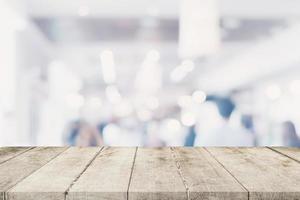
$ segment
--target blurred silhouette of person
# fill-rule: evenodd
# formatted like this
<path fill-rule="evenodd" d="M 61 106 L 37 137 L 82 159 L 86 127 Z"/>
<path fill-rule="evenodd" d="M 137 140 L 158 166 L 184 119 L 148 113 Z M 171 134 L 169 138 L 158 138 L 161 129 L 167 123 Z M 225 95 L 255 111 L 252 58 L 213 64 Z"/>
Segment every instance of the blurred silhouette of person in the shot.
<path fill-rule="evenodd" d="M 184 146 L 194 146 L 195 141 L 196 137 L 196 129 L 194 124 L 193 126 L 189 127 L 188 130 L 187 137 L 186 135 Z"/>
<path fill-rule="evenodd" d="M 99 146 L 103 144 L 103 141 L 99 132 L 97 128 L 98 127 L 95 127 L 91 126 L 86 123 L 84 123 L 80 128 L 79 132 L 76 139 L 76 146 L 84 146 L 82 147 L 91 146 Z"/>
<path fill-rule="evenodd" d="M 241 124 L 244 128 L 248 130 L 252 133 L 254 133 L 254 130 L 253 119 L 252 115 L 247 114 L 243 114 L 241 117 Z"/>
<path fill-rule="evenodd" d="M 82 123 L 81 120 L 75 120 L 71 122 L 70 123 L 67 127 L 64 132 L 65 132 L 64 135 L 64 142 L 66 145 L 75 146 L 76 144 L 76 139 L 78 135 L 80 130 L 81 124 Z"/>
<path fill-rule="evenodd" d="M 204 146 L 254 146 L 254 139 L 253 135 L 246 130 L 242 128 L 236 128 L 229 124 L 229 120 L 233 111 L 235 107 L 234 103 L 228 98 L 223 98 L 219 97 L 214 99 L 213 101 L 207 102 L 204 105 L 210 110 L 206 110 L 206 112 L 212 112 L 210 113 L 206 113 L 203 110 L 204 115 L 199 126 L 199 133 L 197 136 L 197 145 Z M 201 126 L 206 126 L 206 128 L 201 128 Z M 208 127 L 207 122 L 209 125 Z"/>
<path fill-rule="evenodd" d="M 280 128 L 282 136 L 283 144 L 285 146 L 296 147 L 300 147 L 300 139 L 297 135 L 295 126 L 293 122 L 289 121 L 286 121 L 282 123 Z"/>
<path fill-rule="evenodd" d="M 257 145 L 257 141 L 255 135 L 256 137 L 255 132 L 254 124 L 253 120 L 253 116 L 249 114 L 243 114 L 240 119 L 241 126 L 247 130 L 248 130 L 250 134 L 253 134 L 254 139 L 254 143 L 255 147 Z"/>

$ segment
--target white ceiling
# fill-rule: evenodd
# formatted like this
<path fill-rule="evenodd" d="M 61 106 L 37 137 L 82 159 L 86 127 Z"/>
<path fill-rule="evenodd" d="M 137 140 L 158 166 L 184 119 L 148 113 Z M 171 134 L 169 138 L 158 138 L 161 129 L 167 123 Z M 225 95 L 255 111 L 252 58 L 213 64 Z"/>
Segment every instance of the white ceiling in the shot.
<path fill-rule="evenodd" d="M 157 13 L 160 17 L 175 18 L 178 16 L 178 11 L 180 0 L 42 0 L 5 0 L 22 10 L 30 16 L 40 17 L 74 16 L 78 15 L 78 10 L 80 6 L 88 6 L 90 11 L 90 16 L 107 17 L 140 17 L 149 14 L 153 14 Z M 228 16 L 248 18 L 271 18 L 294 17 L 300 17 L 300 0 L 217 0 L 219 3 L 219 7 L 221 16 Z"/>
<path fill-rule="evenodd" d="M 79 43 L 74 46 L 69 44 L 65 46 L 59 43 L 54 45 L 56 54 L 53 58 L 64 60 L 74 70 L 85 79 L 91 79 L 95 78 L 95 82 L 99 81 L 100 73 L 99 53 L 106 48 L 112 49 L 118 61 L 116 65 L 117 70 L 120 75 L 119 81 L 128 84 L 133 78 L 147 51 L 153 48 L 158 49 L 162 55 L 162 61 L 169 62 L 164 67 L 166 76 L 172 68 L 176 67 L 180 62 L 177 57 L 177 44 L 175 40 L 170 43 L 162 43 L 158 46 L 146 43 L 122 43 L 118 42 L 104 43 L 89 43 L 83 44 Z M 54 20 L 60 20 L 77 17 L 80 6 L 88 6 L 90 10 L 89 17 L 102 18 L 141 18 L 147 15 L 156 14 L 161 18 L 178 18 L 178 11 L 180 0 L 41 0 L 6 0 L 31 17 L 38 18 L 42 17 L 49 18 L 58 18 Z M 221 89 L 225 91 L 241 86 L 240 75 L 244 72 L 231 74 L 231 71 L 226 69 L 230 67 L 230 62 L 243 57 L 243 51 L 247 53 L 250 48 L 249 43 L 253 46 L 258 45 L 260 40 L 266 40 L 267 35 L 254 41 L 236 41 L 224 42 L 219 53 L 201 63 L 193 75 L 193 77 L 187 77 L 191 80 L 195 77 L 195 81 L 190 81 L 191 88 L 199 83 L 200 88 L 203 84 L 200 79 L 204 76 L 210 80 L 209 87 L 204 88 L 208 90 L 214 91 L 221 86 L 229 86 Z M 252 20 L 284 19 L 285 21 L 289 21 L 295 18 L 300 18 L 300 0 L 219 0 L 220 17 L 244 18 Z M 222 77 L 226 72 L 231 79 L 231 84 L 223 84 L 216 74 Z M 254 50 L 249 59 L 256 59 L 260 55 Z M 260 65 L 248 67 L 254 70 L 259 70 Z M 249 34 L 254 29 L 246 27 L 245 32 Z M 219 67 L 224 67 L 224 73 L 219 73 Z M 255 81 L 255 76 L 247 82 Z M 275 49 L 272 45 L 265 44 Z M 225 67 L 223 63 L 229 63 Z M 272 72 L 272 69 L 267 72 Z"/>

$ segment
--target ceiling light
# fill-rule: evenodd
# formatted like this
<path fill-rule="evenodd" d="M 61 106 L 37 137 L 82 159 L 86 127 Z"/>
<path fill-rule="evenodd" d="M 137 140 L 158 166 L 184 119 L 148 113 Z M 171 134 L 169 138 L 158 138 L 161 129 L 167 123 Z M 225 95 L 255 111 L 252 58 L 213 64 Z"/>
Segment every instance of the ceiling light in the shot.
<path fill-rule="evenodd" d="M 179 28 L 179 53 L 181 57 L 188 58 L 192 58 L 201 56 L 205 56 L 209 55 L 214 54 L 219 50 L 221 41 L 220 35 L 220 31 L 219 20 L 220 20 L 217 0 L 182 0 L 180 5 Z"/>
<path fill-rule="evenodd" d="M 116 78 L 114 62 L 114 57 L 112 51 L 108 50 L 104 50 L 100 55 L 101 63 L 102 67 L 103 79 L 106 84 L 111 84 L 115 82 Z"/>

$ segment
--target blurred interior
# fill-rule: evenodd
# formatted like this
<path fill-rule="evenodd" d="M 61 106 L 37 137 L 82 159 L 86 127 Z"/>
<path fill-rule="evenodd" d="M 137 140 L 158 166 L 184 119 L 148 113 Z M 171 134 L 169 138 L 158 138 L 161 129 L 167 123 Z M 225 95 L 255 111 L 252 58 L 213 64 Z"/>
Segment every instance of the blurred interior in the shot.
<path fill-rule="evenodd" d="M 0 5 L 0 146 L 21 145 L 67 145 L 90 146 L 100 145 L 123 146 L 259 146 L 265 145 L 299 146 L 300 114 L 300 1 L 294 0 L 112 0 L 1 0 Z"/>

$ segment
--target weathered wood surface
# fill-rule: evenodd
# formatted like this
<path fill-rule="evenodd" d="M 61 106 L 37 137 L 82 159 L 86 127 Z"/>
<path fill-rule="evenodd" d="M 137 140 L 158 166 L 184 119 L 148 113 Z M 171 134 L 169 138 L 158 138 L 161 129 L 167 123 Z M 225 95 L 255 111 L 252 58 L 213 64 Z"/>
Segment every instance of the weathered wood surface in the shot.
<path fill-rule="evenodd" d="M 9 160 L 20 154 L 25 152 L 31 149 L 30 147 L 1 147 L 0 150 L 0 164 Z"/>
<path fill-rule="evenodd" d="M 97 157 L 94 161 L 73 186 L 68 193 L 67 199 L 74 200 L 88 199 L 89 200 L 97 200 L 101 199 L 110 200 L 127 200 L 127 192 L 136 151 L 136 148 L 113 148 L 105 147 L 101 153 Z"/>
<path fill-rule="evenodd" d="M 180 176 L 170 148 L 161 148 L 157 149 L 143 148 L 138 148 L 136 156 L 135 163 L 129 188 L 129 200 L 136 200 L 145 199 L 162 200 L 172 199 L 181 200 L 188 199 L 187 196 L 186 188 L 183 181 Z"/>
<path fill-rule="evenodd" d="M 190 199 L 200 200 L 205 199 L 226 199 L 230 200 L 235 199 L 248 199 L 248 194 L 246 190 L 220 165 L 205 149 L 201 148 L 186 148 L 182 147 L 180 148 L 172 148 L 179 170 L 188 190 Z"/>
<path fill-rule="evenodd" d="M 300 199 L 300 149 L 279 147 L 265 148 L 223 148 L 214 147 L 204 148 L 200 147 L 192 148 L 179 147 L 153 148 L 99 147 L 84 148 L 76 147 L 10 147 L 6 148 L 2 147 L 0 151 L 0 200 L 35 200 L 39 199 L 52 200 L 123 200 L 167 200 L 176 199 L 180 200 L 257 199 L 277 200 L 281 199 L 292 200 Z"/>
<path fill-rule="evenodd" d="M 60 155 L 32 174 L 12 188 L 7 192 L 7 199 L 20 200 L 24 199 L 33 200 L 53 200 L 51 199 L 60 200 L 64 200 L 65 194 L 70 186 L 84 170 L 92 161 L 97 154 L 102 148 L 89 147 L 91 148 L 81 148 L 71 147 Z"/>
<path fill-rule="evenodd" d="M 59 147 L 57 148 L 46 148 L 38 147 L 30 150 L 8 161 L 1 164 L 0 167 L 0 199 L 5 197 L 4 192 L 7 192 L 9 189 L 41 167 L 64 151 L 66 148 Z"/>
<path fill-rule="evenodd" d="M 271 149 L 289 157 L 299 162 L 300 162 L 300 152 L 299 148 L 289 147 L 272 147 Z"/>
<path fill-rule="evenodd" d="M 283 155 L 277 153 L 267 148 L 207 148 L 210 153 L 242 184 L 249 192 L 249 199 L 268 199 L 272 200 L 291 199 L 300 199 L 300 165 L 295 161 Z"/>

